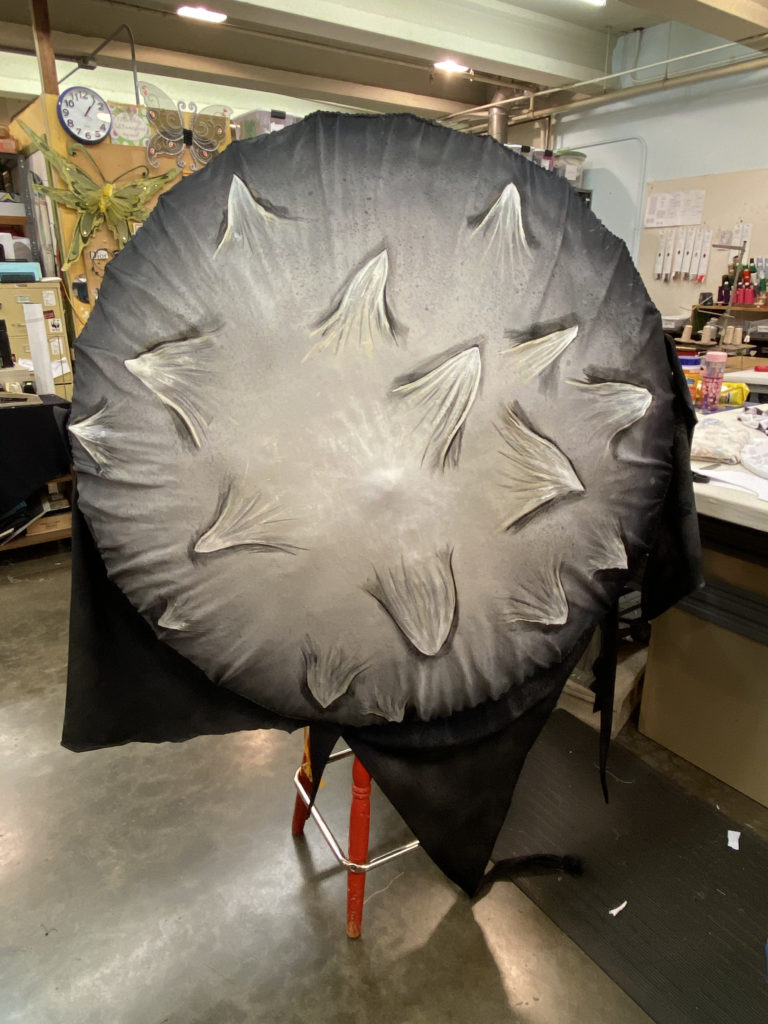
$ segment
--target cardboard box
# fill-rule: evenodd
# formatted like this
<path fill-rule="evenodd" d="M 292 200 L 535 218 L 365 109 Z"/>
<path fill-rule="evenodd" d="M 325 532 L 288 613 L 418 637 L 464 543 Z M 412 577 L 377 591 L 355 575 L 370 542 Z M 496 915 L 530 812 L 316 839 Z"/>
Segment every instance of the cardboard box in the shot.
<path fill-rule="evenodd" d="M 768 806 L 768 645 L 676 607 L 654 621 L 641 704 L 639 727 L 642 733 L 763 805 Z M 703 564 L 706 578 L 740 589 L 764 601 L 768 595 L 768 568 L 721 552 L 703 551 Z"/>

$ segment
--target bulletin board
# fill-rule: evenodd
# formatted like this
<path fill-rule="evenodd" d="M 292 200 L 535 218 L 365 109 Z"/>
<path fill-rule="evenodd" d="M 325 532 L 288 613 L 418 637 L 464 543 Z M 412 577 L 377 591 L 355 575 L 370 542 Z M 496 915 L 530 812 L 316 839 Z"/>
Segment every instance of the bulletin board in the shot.
<path fill-rule="evenodd" d="M 640 223 L 645 224 L 645 216 L 650 196 L 668 193 L 704 191 L 704 199 L 701 220 L 704 227 L 713 230 L 713 242 L 718 242 L 721 230 L 731 231 L 740 221 L 752 224 L 751 245 L 745 256 L 768 258 L 768 169 L 695 176 L 648 183 L 646 188 Z M 716 302 L 718 286 L 734 253 L 712 249 L 704 282 L 678 280 L 667 283 L 655 279 L 654 268 L 660 235 L 664 229 L 642 227 L 638 258 L 638 269 L 653 301 L 664 315 L 682 315 L 698 302 L 700 291 L 713 292 Z"/>

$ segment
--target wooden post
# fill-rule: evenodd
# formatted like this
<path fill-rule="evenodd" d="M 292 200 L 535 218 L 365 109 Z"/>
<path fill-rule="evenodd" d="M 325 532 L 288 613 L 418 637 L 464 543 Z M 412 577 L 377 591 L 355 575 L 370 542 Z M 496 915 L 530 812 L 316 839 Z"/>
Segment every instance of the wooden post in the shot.
<path fill-rule="evenodd" d="M 354 756 L 352 772 L 352 795 L 350 819 L 348 857 L 352 862 L 363 863 L 367 862 L 369 843 L 370 811 L 371 776 L 359 760 Z M 366 873 L 350 872 L 348 874 L 347 897 L 347 934 L 350 939 L 360 937 L 362 920 Z"/>
<path fill-rule="evenodd" d="M 35 45 L 42 86 L 43 94 L 59 96 L 58 79 L 55 61 L 55 55 L 52 44 L 49 14 L 47 0 L 30 0 L 30 7 Z"/>

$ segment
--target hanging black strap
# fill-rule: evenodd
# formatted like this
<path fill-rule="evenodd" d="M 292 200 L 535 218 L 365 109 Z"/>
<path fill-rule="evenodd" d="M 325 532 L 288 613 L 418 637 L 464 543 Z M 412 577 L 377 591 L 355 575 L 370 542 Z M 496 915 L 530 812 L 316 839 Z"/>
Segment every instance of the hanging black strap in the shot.
<path fill-rule="evenodd" d="M 594 680 L 593 687 L 595 694 L 594 711 L 600 712 L 599 763 L 600 780 L 605 803 L 609 802 L 607 783 L 607 761 L 611 737 L 618 651 L 618 601 L 611 608 L 600 623 L 600 650 L 593 666 Z"/>

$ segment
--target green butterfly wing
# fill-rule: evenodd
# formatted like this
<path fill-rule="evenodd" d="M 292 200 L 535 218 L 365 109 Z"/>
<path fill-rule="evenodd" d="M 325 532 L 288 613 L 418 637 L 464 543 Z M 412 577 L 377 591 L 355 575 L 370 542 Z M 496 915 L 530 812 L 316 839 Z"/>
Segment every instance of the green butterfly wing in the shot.
<path fill-rule="evenodd" d="M 161 174 L 116 186 L 111 183 L 99 185 L 81 168 L 70 159 L 53 150 L 45 139 L 21 121 L 21 126 L 33 142 L 44 154 L 46 159 L 65 183 L 65 188 L 37 185 L 35 190 L 59 204 L 80 212 L 65 258 L 64 271 L 77 260 L 88 240 L 104 222 L 122 249 L 131 237 L 131 221 L 144 221 L 148 215 L 147 203 L 182 172 L 177 166 Z"/>
<path fill-rule="evenodd" d="M 147 206 L 150 200 L 181 173 L 181 168 L 175 167 L 164 173 L 115 187 L 113 198 L 115 208 L 119 210 L 121 215 L 129 219 L 139 221 L 144 220 L 148 214 Z"/>
<path fill-rule="evenodd" d="M 49 163 L 59 175 L 67 187 L 71 191 L 78 201 L 87 201 L 93 194 L 97 194 L 100 190 L 101 186 L 92 179 L 89 174 L 67 157 L 55 151 L 44 138 L 36 133 L 23 122 L 18 122 L 33 142 L 43 153 Z"/>

